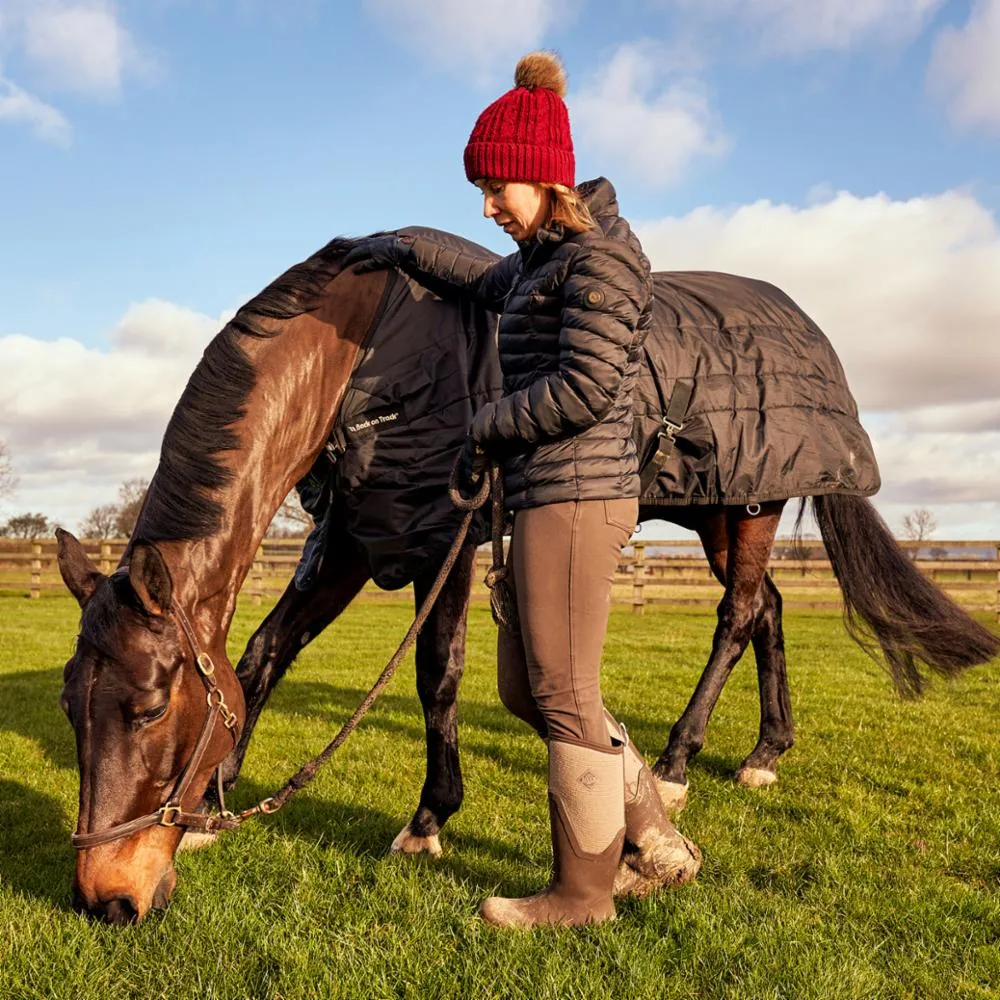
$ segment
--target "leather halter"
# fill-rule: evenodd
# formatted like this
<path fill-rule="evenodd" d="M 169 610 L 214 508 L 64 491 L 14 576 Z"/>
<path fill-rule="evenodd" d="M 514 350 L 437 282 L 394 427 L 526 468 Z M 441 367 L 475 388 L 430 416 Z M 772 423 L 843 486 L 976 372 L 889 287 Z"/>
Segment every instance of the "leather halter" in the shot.
<path fill-rule="evenodd" d="M 239 720 L 229 708 L 215 677 L 215 667 L 209 654 L 201 651 L 189 620 L 178 604 L 172 601 L 172 612 L 194 654 L 197 672 L 206 690 L 207 713 L 191 757 L 178 778 L 166 803 L 154 812 L 132 820 L 117 824 L 97 833 L 75 833 L 70 837 L 76 850 L 84 850 L 122 839 L 142 830 L 158 825 L 167 827 L 192 826 L 211 831 L 214 824 L 222 825 L 227 817 L 183 812 L 182 802 L 195 776 L 215 732 L 216 722 L 220 720 L 231 735 L 235 746 L 239 736 Z"/>

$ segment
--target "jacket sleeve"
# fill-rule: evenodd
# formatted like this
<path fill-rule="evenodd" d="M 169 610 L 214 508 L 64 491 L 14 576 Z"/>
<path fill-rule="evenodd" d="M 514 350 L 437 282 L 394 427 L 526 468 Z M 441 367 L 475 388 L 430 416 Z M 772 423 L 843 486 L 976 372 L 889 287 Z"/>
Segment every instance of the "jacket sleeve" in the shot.
<path fill-rule="evenodd" d="M 517 276 L 520 253 L 516 253 L 498 260 L 486 258 L 444 246 L 426 238 L 403 235 L 399 238 L 411 248 L 409 252 L 397 265 L 422 285 L 443 298 L 462 296 L 478 301 L 489 311 L 500 313 Z"/>
<path fill-rule="evenodd" d="M 571 261 L 565 283 L 559 342 L 558 369 L 533 381 L 530 385 L 481 408 L 474 418 L 471 433 L 475 440 L 486 446 L 518 443 L 530 445 L 578 433 L 602 420 L 610 410 L 620 390 L 628 364 L 628 355 L 641 315 L 651 298 L 651 279 L 641 263 L 621 257 L 618 250 L 581 246 Z"/>

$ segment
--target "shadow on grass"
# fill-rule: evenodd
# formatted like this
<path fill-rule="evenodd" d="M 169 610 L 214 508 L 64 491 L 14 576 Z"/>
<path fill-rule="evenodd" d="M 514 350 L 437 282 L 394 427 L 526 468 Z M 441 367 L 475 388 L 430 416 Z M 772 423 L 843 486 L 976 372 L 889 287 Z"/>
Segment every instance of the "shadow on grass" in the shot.
<path fill-rule="evenodd" d="M 503 766 L 516 770 L 544 771 L 544 756 L 526 755 L 514 748 L 509 752 L 489 740 L 490 735 L 513 736 L 531 736 L 531 730 L 508 712 L 497 699 L 494 703 L 462 697 L 458 698 L 460 744 L 468 751 L 487 754 Z M 285 678 L 275 690 L 264 711 L 289 717 L 306 716 L 329 720 L 331 736 L 356 708 L 366 692 L 362 689 L 320 681 L 310 681 Z M 421 744 L 426 740 L 422 709 L 418 696 L 386 692 L 380 696 L 373 712 L 364 719 L 362 726 L 384 733 L 394 734 Z M 733 778 L 744 758 L 719 756 L 709 752 L 702 752 L 691 760 L 690 769 L 725 779 Z M 630 731 L 647 736 L 638 743 L 649 755 L 659 743 L 653 734 L 662 729 L 669 731 L 669 725 L 659 718 L 639 716 L 632 710 L 627 715 Z M 750 739 L 747 749 L 748 754 L 755 742 Z"/>
<path fill-rule="evenodd" d="M 265 711 L 291 715 L 308 714 L 346 719 L 360 703 L 367 689 L 362 687 L 344 686 L 322 681 L 309 681 L 286 677 L 275 690 Z M 509 734 L 514 719 L 501 704 L 498 695 L 493 703 L 463 697 L 460 689 L 457 701 L 463 720 L 489 731 Z M 422 740 L 424 730 L 422 706 L 417 696 L 387 691 L 380 695 L 376 710 L 396 712 L 412 717 L 412 726 L 397 720 L 380 719 L 387 730 L 402 732 Z"/>
<path fill-rule="evenodd" d="M 532 737 L 532 731 L 503 708 L 498 699 L 494 705 L 459 697 L 459 745 L 472 752 L 487 754 L 502 766 L 519 770 L 528 767 L 535 771 L 543 765 L 527 760 L 516 744 L 509 750 L 490 741 L 490 735 Z M 271 713 L 293 718 L 298 715 L 328 720 L 330 739 L 350 716 L 364 697 L 365 691 L 359 688 L 340 686 L 323 682 L 291 680 L 286 678 L 275 691 L 264 710 L 265 715 Z M 417 697 L 385 692 L 379 698 L 373 710 L 360 724 L 363 728 L 400 737 L 423 746 L 426 739 L 422 707 Z"/>
<path fill-rule="evenodd" d="M 75 854 L 70 842 L 68 832 L 69 825 L 63 809 L 55 799 L 17 782 L 0 779 L 0 883 L 4 887 L 39 899 L 49 904 L 68 910 Z"/>
<path fill-rule="evenodd" d="M 690 761 L 688 771 L 697 773 L 702 772 L 723 780 L 733 780 L 742 761 L 738 758 L 718 755 L 711 753 L 701 752 Z"/>
<path fill-rule="evenodd" d="M 387 858 L 391 843 L 410 817 L 401 813 L 392 814 L 346 802 L 321 799 L 305 790 L 277 814 L 252 821 L 270 830 L 272 834 L 304 839 L 323 845 L 329 844 L 358 858 L 377 862 Z M 481 890 L 492 889 L 503 876 L 505 865 L 533 866 L 534 860 L 508 843 L 478 834 L 454 833 L 446 826 L 441 836 L 445 855 L 435 859 L 413 858 L 414 863 L 426 862 Z M 242 779 L 227 797 L 227 805 L 230 809 L 246 807 L 273 793 L 273 789 Z M 239 832 L 227 836 L 238 838 Z"/>
<path fill-rule="evenodd" d="M 76 769 L 76 756 L 72 730 L 59 706 L 59 697 L 62 687 L 62 668 L 5 674 L 2 679 L 3 696 L 0 700 L 0 731 L 8 731 L 36 741 L 50 761 L 58 767 Z"/>

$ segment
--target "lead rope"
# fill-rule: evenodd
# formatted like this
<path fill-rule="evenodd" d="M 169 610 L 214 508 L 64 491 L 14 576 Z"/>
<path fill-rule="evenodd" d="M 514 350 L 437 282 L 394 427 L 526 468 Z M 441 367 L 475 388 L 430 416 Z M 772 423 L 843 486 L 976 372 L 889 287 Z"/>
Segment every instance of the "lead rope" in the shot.
<path fill-rule="evenodd" d="M 497 626 L 508 633 L 515 634 L 519 631 L 519 622 L 515 595 L 508 578 L 509 571 L 505 561 L 503 545 L 504 522 L 506 516 L 502 478 L 498 464 L 493 463 L 490 469 L 490 477 L 492 497 L 492 565 L 485 578 L 485 583 L 490 590 L 491 612 Z"/>
<path fill-rule="evenodd" d="M 473 497 L 465 497 L 458 488 L 458 465 L 456 461 L 449 484 L 449 496 L 456 508 L 465 512 L 459 529 L 442 566 L 413 623 L 395 653 L 361 703 L 331 742 L 319 754 L 304 765 L 275 794 L 236 814 L 227 811 L 224 801 L 220 767 L 216 775 L 221 814 L 213 816 L 204 814 L 184 814 L 178 818 L 178 825 L 210 832 L 234 829 L 254 815 L 274 813 L 281 808 L 299 791 L 314 780 L 318 771 L 343 744 L 367 713 L 383 689 L 387 686 L 424 625 L 455 563 L 467 537 L 474 515 L 485 503 L 493 489 L 493 566 L 486 581 L 491 590 L 491 604 L 499 586 L 506 592 L 513 607 L 513 596 L 505 583 L 506 569 L 503 565 L 503 498 L 500 472 L 496 463 L 491 463 L 490 473 Z M 494 603 L 494 618 L 497 613 Z"/>

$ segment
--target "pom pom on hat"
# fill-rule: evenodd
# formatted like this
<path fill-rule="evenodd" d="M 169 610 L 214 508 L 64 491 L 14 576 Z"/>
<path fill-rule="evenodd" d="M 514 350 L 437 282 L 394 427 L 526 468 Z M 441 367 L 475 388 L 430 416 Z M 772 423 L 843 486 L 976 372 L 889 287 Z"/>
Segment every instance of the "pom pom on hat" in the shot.
<path fill-rule="evenodd" d="M 557 56 L 553 53 L 545 51 L 537 51 L 522 57 L 516 67 L 514 81 L 516 86 L 530 89 L 543 88 L 554 92 L 561 98 L 565 98 L 567 87 L 567 79 L 565 70 Z"/>

